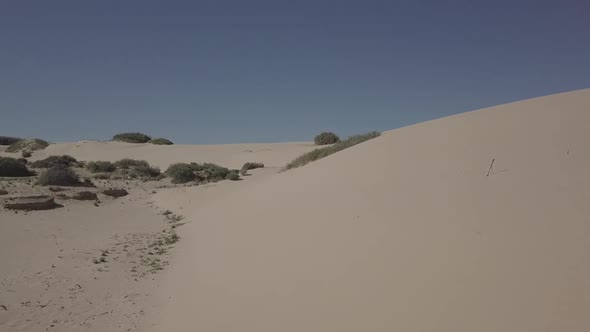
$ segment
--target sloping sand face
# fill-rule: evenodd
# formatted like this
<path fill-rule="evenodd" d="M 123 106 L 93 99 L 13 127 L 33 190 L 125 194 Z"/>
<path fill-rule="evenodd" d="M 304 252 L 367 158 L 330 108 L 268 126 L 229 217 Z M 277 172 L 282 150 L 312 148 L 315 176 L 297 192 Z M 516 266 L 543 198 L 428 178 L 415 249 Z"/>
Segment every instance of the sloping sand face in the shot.
<path fill-rule="evenodd" d="M 153 319 L 154 331 L 432 331 L 590 331 L 590 163 L 590 89 L 519 102 L 406 127 L 301 168 L 286 172 L 230 193 L 220 200 L 184 210 L 194 222 L 183 229 L 183 238 L 159 295 L 167 301 L 160 316 Z"/>

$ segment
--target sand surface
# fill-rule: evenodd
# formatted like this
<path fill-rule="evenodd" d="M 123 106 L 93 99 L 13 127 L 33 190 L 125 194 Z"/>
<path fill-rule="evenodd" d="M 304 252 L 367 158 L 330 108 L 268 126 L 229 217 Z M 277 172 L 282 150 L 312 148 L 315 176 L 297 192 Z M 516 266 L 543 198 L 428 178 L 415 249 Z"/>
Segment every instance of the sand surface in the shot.
<path fill-rule="evenodd" d="M 298 169 L 280 173 L 278 169 L 303 152 L 313 149 L 310 143 L 257 144 L 202 146 L 157 146 L 84 141 L 56 144 L 34 154 L 33 160 L 56 154 L 69 154 L 81 160 L 116 160 L 125 157 L 144 159 L 162 168 L 179 161 L 214 162 L 236 169 L 249 160 L 263 162 L 269 167 L 253 171 L 241 181 L 178 187 L 136 183 L 127 184 L 132 195 L 117 200 L 102 198 L 99 208 L 88 202 L 64 202 L 64 209 L 14 214 L 0 209 L 0 305 L 0 331 L 86 330 L 103 331 L 453 331 L 590 331 L 590 181 L 587 171 L 590 167 L 590 89 L 538 98 L 444 118 L 390 131 L 374 139 Z M 181 237 L 160 256 L 163 270 L 152 271 L 141 261 L 157 233 L 170 230 L 170 221 L 159 213 L 167 209 L 184 217 L 176 231 Z M 106 264 L 91 263 L 105 249 L 109 250 Z"/>
<path fill-rule="evenodd" d="M 248 187 L 238 188 L 223 199 L 192 204 L 183 211 L 194 221 L 183 230 L 184 238 L 158 292 L 166 305 L 151 321 L 153 331 L 419 331 L 590 331 L 590 160 L 590 89 L 519 102 L 406 127 L 301 168 L 282 173 Z M 157 194 L 155 203 L 164 206 L 191 195 L 196 199 L 201 193 Z"/>

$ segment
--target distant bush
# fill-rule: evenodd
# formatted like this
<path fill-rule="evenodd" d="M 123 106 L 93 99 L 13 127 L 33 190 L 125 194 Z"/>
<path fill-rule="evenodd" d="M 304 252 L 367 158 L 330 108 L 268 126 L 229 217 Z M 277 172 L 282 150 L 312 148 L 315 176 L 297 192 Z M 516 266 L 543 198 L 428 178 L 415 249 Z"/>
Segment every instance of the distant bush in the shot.
<path fill-rule="evenodd" d="M 44 149 L 49 146 L 49 143 L 43 140 L 35 138 L 36 139 L 23 139 L 13 143 L 6 150 L 6 152 L 17 152 L 25 150 L 31 151 L 40 150 Z"/>
<path fill-rule="evenodd" d="M 36 168 L 49 168 L 58 165 L 65 166 L 69 167 L 77 164 L 77 160 L 69 155 L 64 155 L 60 156 L 51 156 L 41 160 L 36 161 L 31 163 L 31 167 Z"/>
<path fill-rule="evenodd" d="M 67 186 L 75 186 L 82 185 L 78 177 L 74 171 L 70 168 L 66 166 L 60 165 L 55 165 L 42 173 L 39 177 L 37 184 L 44 186 L 52 185 Z"/>
<path fill-rule="evenodd" d="M 115 165 L 111 162 L 107 161 L 91 161 L 87 163 L 86 168 L 92 173 L 106 173 L 115 171 L 116 169 Z"/>
<path fill-rule="evenodd" d="M 163 138 L 155 138 L 150 140 L 147 142 L 153 144 L 158 145 L 171 145 L 175 144 L 171 141 L 167 139 Z"/>
<path fill-rule="evenodd" d="M 240 175 L 235 171 L 230 171 L 226 177 L 227 180 L 236 181 L 240 179 Z"/>
<path fill-rule="evenodd" d="M 335 134 L 331 132 L 323 132 L 315 137 L 313 142 L 317 145 L 323 145 L 332 144 L 336 143 L 340 141 L 340 138 Z"/>
<path fill-rule="evenodd" d="M 23 139 L 19 138 L 13 137 L 0 136 L 0 145 L 5 146 L 11 145 Z"/>
<path fill-rule="evenodd" d="M 32 152 L 27 150 L 23 150 L 21 153 L 21 157 L 24 158 L 30 158 L 32 156 Z"/>
<path fill-rule="evenodd" d="M 150 166 L 148 162 L 144 160 L 137 160 L 126 158 L 115 162 L 114 165 L 119 173 L 124 177 L 132 179 L 140 178 L 143 179 L 152 179 L 161 177 L 161 173 L 159 168 L 154 167 Z"/>
<path fill-rule="evenodd" d="M 147 135 L 142 133 L 137 132 L 135 133 L 122 133 L 118 134 L 113 137 L 113 141 L 120 141 L 130 143 L 146 143 L 150 141 L 151 137 Z"/>
<path fill-rule="evenodd" d="M 196 181 L 200 183 L 215 182 L 226 179 L 230 173 L 229 169 L 215 164 L 209 163 L 198 164 L 196 163 L 177 163 L 170 166 L 165 172 L 167 176 L 171 177 L 173 183 L 184 183 L 192 181 Z"/>
<path fill-rule="evenodd" d="M 171 178 L 171 182 L 176 184 L 185 183 L 192 181 L 196 179 L 195 168 L 189 164 L 185 163 L 176 163 L 169 166 L 165 173 L 169 177 Z"/>
<path fill-rule="evenodd" d="M 14 158 L 6 157 L 0 157 L 0 177 L 24 177 L 33 175 L 33 173 L 27 169 L 27 167 L 23 163 L 18 160 Z"/>
<path fill-rule="evenodd" d="M 97 173 L 93 175 L 93 178 L 98 179 L 102 179 L 104 180 L 112 178 L 110 173 Z"/>
<path fill-rule="evenodd" d="M 287 165 L 284 170 L 303 166 L 311 162 L 318 160 L 345 149 L 363 142 L 380 136 L 379 132 L 374 131 L 365 134 L 352 136 L 331 146 L 317 149 L 311 151 L 300 156 L 288 164 Z"/>
<path fill-rule="evenodd" d="M 251 169 L 263 168 L 264 166 L 264 164 L 263 163 L 253 162 L 246 162 L 242 167 L 240 171 L 240 174 L 243 175 L 247 174 L 247 171 Z"/>

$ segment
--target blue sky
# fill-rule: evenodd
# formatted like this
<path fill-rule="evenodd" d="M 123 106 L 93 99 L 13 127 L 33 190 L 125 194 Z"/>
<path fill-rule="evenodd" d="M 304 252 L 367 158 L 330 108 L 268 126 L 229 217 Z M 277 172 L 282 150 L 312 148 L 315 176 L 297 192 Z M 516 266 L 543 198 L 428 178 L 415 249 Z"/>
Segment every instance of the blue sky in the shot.
<path fill-rule="evenodd" d="M 590 87 L 590 4 L 585 1 L 319 1 L 222 1 L 108 1 L 51 1 L 4 1 L 0 3 L 0 135 L 39 137 L 58 142 L 82 139 L 108 139 L 117 132 L 136 131 L 169 138 L 178 143 L 204 143 L 267 142 L 310 140 L 319 131 L 332 130 L 343 136 L 371 130 L 387 130 L 435 118 L 522 99 Z"/>

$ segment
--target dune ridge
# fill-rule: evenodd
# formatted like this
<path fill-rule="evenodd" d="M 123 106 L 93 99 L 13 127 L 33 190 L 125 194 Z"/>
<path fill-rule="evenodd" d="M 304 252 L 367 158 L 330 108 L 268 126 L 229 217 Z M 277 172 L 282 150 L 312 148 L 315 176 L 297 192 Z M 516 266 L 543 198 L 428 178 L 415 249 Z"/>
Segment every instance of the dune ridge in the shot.
<path fill-rule="evenodd" d="M 154 330 L 183 331 L 188 328 L 215 331 L 532 331 L 548 330 L 587 331 L 590 327 L 590 257 L 589 218 L 590 180 L 586 173 L 590 165 L 590 152 L 586 146 L 590 133 L 590 89 L 527 100 L 448 117 L 386 132 L 380 137 L 304 166 L 227 193 L 222 200 L 212 199 L 184 207 L 184 213 L 195 221 L 183 230 L 183 240 L 159 291 L 163 305 L 161 313 L 148 324 Z M 203 197 L 201 192 L 160 192 L 154 199 L 161 206 L 174 205 L 179 198 L 188 202 Z"/>

